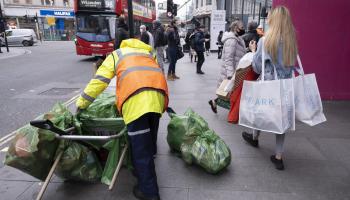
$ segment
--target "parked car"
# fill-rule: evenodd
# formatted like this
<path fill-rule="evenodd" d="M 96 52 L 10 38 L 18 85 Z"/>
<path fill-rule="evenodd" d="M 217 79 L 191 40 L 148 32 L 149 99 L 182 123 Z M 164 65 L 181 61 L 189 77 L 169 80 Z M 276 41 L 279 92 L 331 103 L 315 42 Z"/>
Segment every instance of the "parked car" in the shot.
<path fill-rule="evenodd" d="M 11 29 L 5 31 L 7 38 L 8 44 L 11 45 L 16 45 L 31 46 L 38 41 L 35 33 L 33 29 Z M 5 45 L 5 41 L 3 37 L 0 37 L 0 38 L 2 41 L 2 45 Z"/>

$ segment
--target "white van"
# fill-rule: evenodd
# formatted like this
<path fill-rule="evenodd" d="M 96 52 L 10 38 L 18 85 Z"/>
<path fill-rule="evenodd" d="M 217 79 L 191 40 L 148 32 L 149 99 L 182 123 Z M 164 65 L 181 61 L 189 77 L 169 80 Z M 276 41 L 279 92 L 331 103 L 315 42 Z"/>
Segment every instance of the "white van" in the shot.
<path fill-rule="evenodd" d="M 33 29 L 11 29 L 5 31 L 7 38 L 8 44 L 11 45 L 18 45 L 29 46 L 33 46 L 33 44 L 38 42 L 36 35 Z M 4 38 L 1 38 L 2 42 L 2 45 L 6 44 L 5 43 Z"/>

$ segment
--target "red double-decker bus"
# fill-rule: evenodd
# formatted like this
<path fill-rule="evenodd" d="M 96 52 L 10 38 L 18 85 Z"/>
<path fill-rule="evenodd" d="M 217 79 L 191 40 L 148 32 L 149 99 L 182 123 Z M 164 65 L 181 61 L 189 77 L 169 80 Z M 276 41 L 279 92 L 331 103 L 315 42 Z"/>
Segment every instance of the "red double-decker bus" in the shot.
<path fill-rule="evenodd" d="M 75 0 L 75 8 L 74 6 L 76 23 L 76 49 L 77 55 L 98 56 L 104 56 L 113 51 L 114 49 L 115 28 L 117 20 L 119 16 L 125 16 L 127 19 L 127 0 Z M 155 0 L 133 0 L 134 30 L 139 30 L 139 26 L 142 24 L 150 25 L 156 17 L 155 4 Z"/>

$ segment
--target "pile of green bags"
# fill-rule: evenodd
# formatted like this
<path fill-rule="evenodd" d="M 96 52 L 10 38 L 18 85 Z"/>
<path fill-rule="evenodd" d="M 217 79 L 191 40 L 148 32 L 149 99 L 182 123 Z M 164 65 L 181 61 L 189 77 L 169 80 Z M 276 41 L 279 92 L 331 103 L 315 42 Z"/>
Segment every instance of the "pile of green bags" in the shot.
<path fill-rule="evenodd" d="M 210 173 L 216 174 L 226 168 L 231 163 L 231 154 L 230 150 L 223 140 L 212 130 L 210 130 L 207 122 L 199 115 L 189 108 L 184 115 L 178 115 L 173 113 L 169 113 L 171 119 L 168 125 L 168 130 L 167 141 L 170 147 L 173 151 L 180 152 L 184 161 L 189 164 L 196 164 L 200 166 Z"/>
<path fill-rule="evenodd" d="M 123 120 L 119 117 L 115 104 L 115 95 L 107 93 L 103 93 L 90 105 L 88 109 L 83 110 L 78 116 L 74 116 L 66 107 L 61 104 L 56 104 L 50 112 L 36 119 L 49 119 L 56 127 L 64 130 L 73 126 L 77 129 L 74 134 L 95 135 L 105 135 L 116 134 L 123 130 L 123 136 L 106 142 L 98 142 L 59 140 L 55 138 L 55 134 L 50 131 L 36 128 L 29 125 L 29 124 L 17 130 L 15 138 L 12 142 L 7 153 L 4 163 L 20 170 L 41 180 L 45 179 L 57 155 L 63 151 L 63 154 L 54 173 L 63 179 L 70 180 L 92 182 L 100 180 L 104 183 L 109 185 L 120 157 L 122 147 L 127 145 L 127 133 Z M 101 162 L 99 153 L 102 150 L 108 151 L 107 163 Z M 128 151 L 126 165 L 131 169 L 131 160 L 130 154 Z"/>
<path fill-rule="evenodd" d="M 10 145 L 7 153 L 5 159 L 4 163 L 9 166 L 16 168 L 41 180 L 45 180 L 53 163 L 55 158 L 55 154 L 59 144 L 59 141 L 55 138 L 55 134 L 49 131 L 40 129 L 33 127 L 28 124 L 21 128 L 16 130 L 16 134 L 14 139 Z M 37 118 L 38 119 L 48 119 L 53 122 L 55 126 L 61 129 L 65 129 L 70 127 L 73 122 L 73 116 L 64 106 L 60 104 L 56 104 L 50 112 L 44 115 Z"/>

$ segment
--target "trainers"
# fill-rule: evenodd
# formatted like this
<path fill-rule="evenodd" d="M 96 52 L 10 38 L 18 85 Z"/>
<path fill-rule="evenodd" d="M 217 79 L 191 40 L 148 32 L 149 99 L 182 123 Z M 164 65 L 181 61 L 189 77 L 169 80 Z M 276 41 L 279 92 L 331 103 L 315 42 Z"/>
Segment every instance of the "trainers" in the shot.
<path fill-rule="evenodd" d="M 197 71 L 197 74 L 204 75 L 202 74 L 206 74 L 202 71 Z"/>
<path fill-rule="evenodd" d="M 144 193 L 139 190 L 137 186 L 136 185 L 133 189 L 133 193 L 136 198 L 142 200 L 160 200 L 160 197 L 159 196 L 153 197 L 147 197 Z"/>
<path fill-rule="evenodd" d="M 181 78 L 175 75 L 177 74 L 173 74 L 173 78 L 175 79 L 179 79 Z"/>
<path fill-rule="evenodd" d="M 167 75 L 167 80 L 170 81 L 174 81 L 175 80 L 173 76 L 174 75 Z"/>
<path fill-rule="evenodd" d="M 258 140 L 254 140 L 253 138 L 253 134 L 250 134 L 246 132 L 242 132 L 242 136 L 244 140 L 254 147 L 258 147 L 259 146 L 259 142 Z"/>
<path fill-rule="evenodd" d="M 280 159 L 276 159 L 275 155 L 271 155 L 270 159 L 273 164 L 274 164 L 276 169 L 279 170 L 284 170 L 284 166 L 283 161 L 282 159 L 278 160 Z"/>
<path fill-rule="evenodd" d="M 215 113 L 217 113 L 217 106 L 214 100 L 211 100 L 208 102 L 211 107 L 212 111 Z"/>

